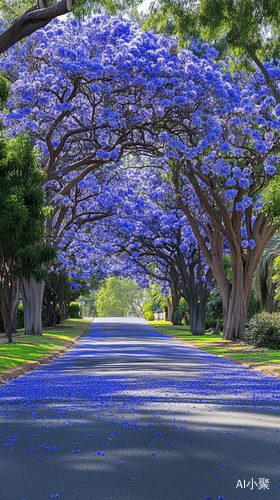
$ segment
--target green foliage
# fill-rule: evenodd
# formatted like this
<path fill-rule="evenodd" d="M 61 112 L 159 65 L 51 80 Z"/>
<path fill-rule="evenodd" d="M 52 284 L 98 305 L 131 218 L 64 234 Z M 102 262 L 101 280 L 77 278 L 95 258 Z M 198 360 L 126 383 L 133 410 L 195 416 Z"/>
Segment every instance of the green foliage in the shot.
<path fill-rule="evenodd" d="M 280 228 L 280 176 L 275 176 L 266 189 L 262 194 L 262 199 L 263 205 L 261 209 L 266 215 L 269 221 L 273 224 Z"/>
<path fill-rule="evenodd" d="M 223 254 L 223 265 L 228 281 L 232 282 L 232 273 L 231 260 L 229 255 L 227 254 Z"/>
<path fill-rule="evenodd" d="M 4 102 L 7 100 L 9 93 L 9 85 L 10 87 L 8 80 L 2 75 L 0 75 L 0 100 Z"/>
<path fill-rule="evenodd" d="M 9 260 L 9 269 L 22 275 L 28 274 L 31 266 L 33 270 L 40 265 L 40 258 L 45 251 L 52 257 L 55 252 L 48 247 L 43 248 L 39 245 L 32 248 L 35 243 L 39 244 L 43 238 L 46 213 L 44 206 L 44 194 L 41 186 L 45 179 L 45 174 L 39 170 L 37 159 L 30 140 L 27 136 L 21 135 L 11 141 L 0 137 L 0 257 L 6 264 Z M 40 256 L 36 253 L 38 249 Z"/>
<path fill-rule="evenodd" d="M 262 313 L 255 315 L 250 321 L 244 332 L 244 342 L 257 347 L 262 347 L 272 349 L 280 349 L 280 315 L 277 313 L 270 314 L 266 312 L 262 312 Z"/>
<path fill-rule="evenodd" d="M 154 313 L 152 311 L 148 311 L 144 313 L 145 319 L 147 321 L 154 321 L 155 317 L 154 319 Z"/>
<path fill-rule="evenodd" d="M 161 290 L 160 286 L 158 284 L 154 284 L 150 286 L 152 289 L 148 295 L 143 307 L 144 316 L 146 312 L 155 312 L 159 306 L 163 309 L 167 308 L 165 297 L 165 295 Z"/>
<path fill-rule="evenodd" d="M 278 256 L 280 255 L 280 235 L 276 233 L 269 242 L 264 251 L 254 275 L 253 282 L 253 291 L 257 307 L 259 308 L 257 312 L 261 312 L 262 308 L 267 308 L 269 312 L 274 312 L 276 304 L 274 295 L 276 285 L 279 281 L 279 275 L 280 271 L 277 262 L 280 264 Z"/>
<path fill-rule="evenodd" d="M 143 313 L 143 307 L 145 299 L 149 296 L 149 291 L 145 289 L 139 289 L 138 284 L 133 281 L 120 280 L 116 277 L 110 277 L 99 290 L 96 301 L 97 312 L 99 317 L 119 317 L 126 316 L 130 314 L 134 316 L 141 316 Z"/>
<path fill-rule="evenodd" d="M 86 281 L 83 279 L 72 279 L 70 280 L 76 282 L 79 286 L 77 290 L 72 287 L 67 272 L 59 270 L 54 270 L 47 273 L 43 301 L 44 323 L 50 321 L 53 325 L 54 321 L 58 324 L 61 320 L 68 316 L 68 307 L 70 303 L 75 301 L 81 296 L 85 296 L 89 295 Z"/>
<path fill-rule="evenodd" d="M 21 329 L 24 328 L 24 312 L 23 305 L 20 304 L 18 307 L 17 318 L 16 327 L 17 329 Z"/>
<path fill-rule="evenodd" d="M 80 307 L 78 303 L 76 302 L 71 302 L 69 306 L 69 317 L 72 318 L 80 318 Z"/>
<path fill-rule="evenodd" d="M 212 289 L 209 295 L 209 298 L 206 307 L 206 316 L 208 320 L 213 321 L 214 321 L 223 316 L 222 305 L 222 299 L 220 291 L 218 285 L 215 285 Z"/>
<path fill-rule="evenodd" d="M 174 313 L 175 317 L 178 317 L 178 324 L 182 324 L 183 321 L 186 325 L 187 323 L 189 309 L 188 304 L 184 298 L 182 297 L 181 297 L 179 302 L 179 306 L 175 311 Z"/>
<path fill-rule="evenodd" d="M 198 0 L 190 0 L 186 3 L 179 0 L 160 0 L 151 3 L 149 15 L 144 26 L 149 29 L 153 27 L 162 32 L 166 32 L 170 23 L 173 27 L 173 31 L 180 37 L 179 43 L 183 46 L 186 42 L 186 37 L 192 37 L 209 41 L 217 48 L 220 54 L 233 55 L 236 59 L 228 59 L 233 69 L 242 67 L 247 70 L 252 70 L 254 62 L 273 58 L 278 60 L 280 51 L 279 35 L 280 29 L 280 13 L 279 0 Z"/>
<path fill-rule="evenodd" d="M 110 0 L 75 0 L 73 3 L 73 7 L 72 12 L 76 18 L 81 19 L 89 15 L 96 14 L 103 14 L 107 12 L 116 15 L 135 7 L 139 2 L 131 0 L 124 2 L 120 0 L 116 1 Z M 33 0 L 21 0 L 20 2 L 17 0 L 0 0 L 0 11 L 2 20 L 6 21 L 7 27 L 10 22 L 26 12 L 26 11 L 37 3 Z M 48 6 L 58 3 L 59 0 L 48 0 L 45 5 Z"/>

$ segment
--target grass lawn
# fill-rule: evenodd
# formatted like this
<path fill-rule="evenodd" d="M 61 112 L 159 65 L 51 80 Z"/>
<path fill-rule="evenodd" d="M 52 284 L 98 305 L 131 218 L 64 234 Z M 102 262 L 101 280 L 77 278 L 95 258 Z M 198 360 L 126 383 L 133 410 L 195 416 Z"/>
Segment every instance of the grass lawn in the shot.
<path fill-rule="evenodd" d="M 188 343 L 210 354 L 214 354 L 231 360 L 239 364 L 242 364 L 251 368 L 255 368 L 267 373 L 273 374 L 280 377 L 280 351 L 261 348 L 254 348 L 242 342 L 223 341 L 221 335 L 212 335 L 209 331 L 202 336 L 196 336 L 191 334 L 188 326 L 173 326 L 170 322 L 162 321 L 152 321 L 148 323 L 162 333 L 169 336 Z"/>
<path fill-rule="evenodd" d="M 52 353 L 65 347 L 69 347 L 75 339 L 81 335 L 91 324 L 90 322 L 77 319 L 70 319 L 56 327 L 44 328 L 42 336 L 27 336 L 23 334 L 24 330 L 19 330 L 13 337 L 14 344 L 7 344 L 7 340 L 4 333 L 0 333 L 0 375 L 11 368 L 26 364 L 30 361 L 34 361 L 43 357 L 44 355 Z"/>

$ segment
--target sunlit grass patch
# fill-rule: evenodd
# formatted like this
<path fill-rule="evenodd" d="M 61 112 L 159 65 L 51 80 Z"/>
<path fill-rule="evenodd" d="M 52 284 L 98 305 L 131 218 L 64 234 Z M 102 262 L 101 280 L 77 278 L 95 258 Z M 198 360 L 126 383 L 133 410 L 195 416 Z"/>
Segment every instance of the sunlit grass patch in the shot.
<path fill-rule="evenodd" d="M 25 364 L 30 361 L 34 361 L 39 359 L 46 355 L 61 349 L 66 346 L 69 346 L 72 341 L 83 333 L 85 329 L 89 327 L 92 324 L 84 320 L 74 319 L 69 319 L 61 325 L 49 328 L 43 328 L 43 336 L 36 336 L 24 335 L 24 330 L 20 330 L 13 336 L 14 344 L 7 344 L 7 340 L 4 335 L 1 335 L 0 340 L 0 375 L 11 368 Z"/>
<path fill-rule="evenodd" d="M 234 343 L 230 341 L 222 340 L 221 333 L 218 335 L 214 335 L 206 331 L 204 336 L 194 336 L 189 330 L 189 326 L 174 326 L 169 322 L 160 321 L 158 322 L 152 321 L 154 322 L 149 322 L 150 325 L 156 327 L 161 333 L 185 342 L 187 342 L 210 354 L 221 356 L 232 360 L 263 365 L 264 364 L 271 365 L 279 363 L 280 365 L 280 351 L 261 348 L 255 349 L 250 346 L 243 343 Z"/>

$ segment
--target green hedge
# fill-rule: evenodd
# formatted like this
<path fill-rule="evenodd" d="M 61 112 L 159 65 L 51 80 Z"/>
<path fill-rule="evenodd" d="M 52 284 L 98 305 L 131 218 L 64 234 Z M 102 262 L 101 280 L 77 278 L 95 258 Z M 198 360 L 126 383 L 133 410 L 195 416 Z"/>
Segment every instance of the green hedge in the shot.
<path fill-rule="evenodd" d="M 69 306 L 69 317 L 72 318 L 79 318 L 81 317 L 80 312 L 80 307 L 78 303 L 76 302 L 71 302 Z"/>
<path fill-rule="evenodd" d="M 266 312 L 263 312 L 252 317 L 244 332 L 244 342 L 254 346 L 255 347 L 262 347 L 272 349 L 280 349 L 280 314 L 276 313 L 270 314 Z"/>
<path fill-rule="evenodd" d="M 144 313 L 145 319 L 147 321 L 154 321 L 155 317 L 154 319 L 154 315 L 152 311 L 148 311 Z"/>

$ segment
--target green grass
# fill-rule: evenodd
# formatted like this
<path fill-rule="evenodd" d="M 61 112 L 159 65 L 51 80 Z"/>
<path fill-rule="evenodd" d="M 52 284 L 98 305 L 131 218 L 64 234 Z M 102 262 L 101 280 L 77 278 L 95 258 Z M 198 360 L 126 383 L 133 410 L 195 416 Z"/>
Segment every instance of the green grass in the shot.
<path fill-rule="evenodd" d="M 148 324 L 157 328 L 157 330 L 164 334 L 182 341 L 192 343 L 197 347 L 210 354 L 221 356 L 225 356 L 229 359 L 262 365 L 272 365 L 280 362 L 280 351 L 261 348 L 255 349 L 248 345 L 237 343 L 234 345 L 230 342 L 222 339 L 221 335 L 213 335 L 209 332 L 207 332 L 202 336 L 198 336 L 192 335 L 189 329 L 189 326 L 173 326 L 171 322 L 161 321 L 153 321 Z M 217 342 L 222 342 L 223 345 L 217 345 Z"/>
<path fill-rule="evenodd" d="M 206 342 L 205 341 L 209 342 L 214 341 L 221 340 L 221 331 L 219 335 L 214 335 L 207 331 L 204 336 L 197 336 L 193 335 L 190 331 L 190 326 L 188 325 L 173 326 L 171 322 L 165 321 L 151 321 L 147 322 L 152 326 L 156 327 L 162 333 L 172 337 L 174 337 L 187 342 L 190 341 Z"/>
<path fill-rule="evenodd" d="M 17 334 L 13 336 L 14 344 L 8 344 L 3 334 L 0 338 L 0 375 L 11 368 L 26 364 L 27 362 L 37 360 L 46 355 L 61 349 L 69 344 L 69 343 L 82 334 L 85 329 L 92 323 L 77 319 L 70 319 L 66 322 L 53 328 L 43 328 L 43 336 L 26 336 L 23 334 L 23 330 L 19 330 Z"/>

